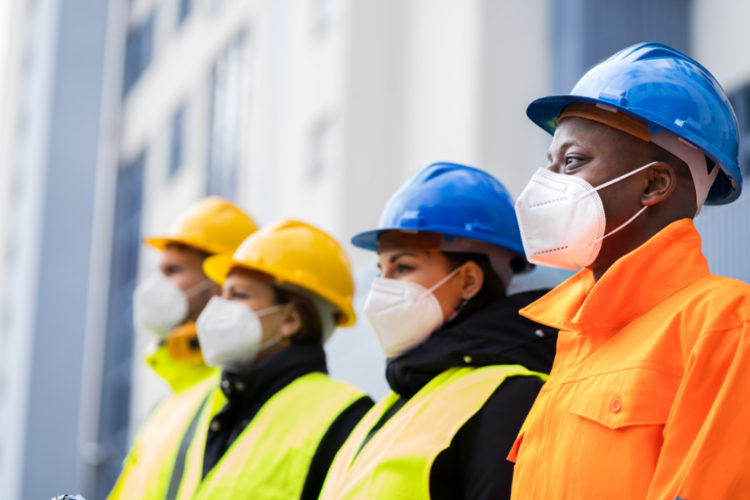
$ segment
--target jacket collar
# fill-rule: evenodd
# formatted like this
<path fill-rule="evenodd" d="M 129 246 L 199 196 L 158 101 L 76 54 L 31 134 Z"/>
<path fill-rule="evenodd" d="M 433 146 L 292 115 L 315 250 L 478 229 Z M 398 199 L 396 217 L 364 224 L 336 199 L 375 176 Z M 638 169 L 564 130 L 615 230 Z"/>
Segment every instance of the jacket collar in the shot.
<path fill-rule="evenodd" d="M 537 290 L 509 296 L 496 301 L 475 312 L 460 319 L 449 322 L 431 335 L 425 342 L 402 355 L 388 360 L 386 370 L 386 378 L 392 390 L 404 398 L 411 398 L 437 375 L 450 368 L 458 367 L 520 364 L 534 371 L 549 373 L 554 359 L 557 336 L 557 330 L 545 328 L 519 315 L 518 310 L 540 298 L 546 291 Z"/>
<path fill-rule="evenodd" d="M 521 314 L 537 322 L 565 331 L 579 331 L 588 333 L 617 331 L 697 279 L 710 273 L 707 262 L 701 251 L 701 239 L 691 219 L 682 219 L 669 225 L 640 247 L 621 258 L 595 283 L 592 272 L 585 268 L 540 299 L 522 310 Z"/>

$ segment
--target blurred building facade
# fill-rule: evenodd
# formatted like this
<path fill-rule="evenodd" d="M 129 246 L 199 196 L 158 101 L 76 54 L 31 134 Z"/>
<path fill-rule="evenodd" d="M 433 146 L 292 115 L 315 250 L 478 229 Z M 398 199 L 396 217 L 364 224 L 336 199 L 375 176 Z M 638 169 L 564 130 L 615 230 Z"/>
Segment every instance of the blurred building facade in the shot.
<path fill-rule="evenodd" d="M 91 500 L 104 499 L 135 431 L 167 389 L 140 361 L 147 339 L 132 331 L 130 298 L 135 284 L 156 267 L 159 255 L 140 244 L 141 235 L 162 232 L 192 201 L 211 193 L 233 199 L 262 225 L 280 217 L 300 218 L 333 233 L 348 249 L 356 269 L 359 305 L 375 272 L 374 257 L 347 244 L 352 234 L 375 226 L 385 201 L 412 171 L 435 160 L 477 165 L 499 177 L 517 197 L 534 170 L 544 164 L 549 138 L 524 117 L 525 106 L 539 95 L 567 91 L 589 67 L 619 49 L 640 41 L 663 41 L 688 52 L 713 71 L 733 98 L 744 130 L 750 130 L 750 58 L 737 60 L 750 46 L 750 34 L 742 23 L 750 6 L 739 0 L 538 0 L 519 2 L 498 0 L 13 0 L 5 88 L 0 118 L 0 322 L 0 481 L 11 498 L 40 498 L 65 491 L 80 491 Z M 697 221 L 713 271 L 750 282 L 750 268 L 743 256 L 750 234 L 742 218 L 750 209 L 747 194 L 730 207 L 706 207 Z M 377 398 L 388 390 L 382 375 L 384 359 L 362 320 L 357 328 L 339 331 L 327 346 L 331 375 L 357 384 Z M 521 285 L 555 284 L 563 275 L 541 270 Z M 749 173 L 747 150 L 742 149 L 743 172 Z"/>

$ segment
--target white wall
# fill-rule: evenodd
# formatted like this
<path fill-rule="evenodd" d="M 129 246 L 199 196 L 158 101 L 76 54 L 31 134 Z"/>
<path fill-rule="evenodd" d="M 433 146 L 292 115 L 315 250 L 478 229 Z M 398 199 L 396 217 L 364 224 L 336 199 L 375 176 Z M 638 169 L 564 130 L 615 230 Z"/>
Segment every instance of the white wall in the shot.
<path fill-rule="evenodd" d="M 357 303 L 361 305 L 375 271 L 374 254 L 353 248 L 349 241 L 354 234 L 375 227 L 386 200 L 413 171 L 433 161 L 452 161 L 482 167 L 496 174 L 517 195 L 543 159 L 548 137 L 525 118 L 525 106 L 534 98 L 547 92 L 549 78 L 546 31 L 547 2 L 510 3 L 487 0 L 331 0 L 331 17 L 322 29 L 313 22 L 312 0 L 229 0 L 212 12 L 200 1 L 184 26 L 176 30 L 164 18 L 173 18 L 174 1 L 140 0 L 133 7 L 133 23 L 145 18 L 157 4 L 156 47 L 152 64 L 128 96 L 123 107 L 121 162 L 148 151 L 143 228 L 145 234 L 164 231 L 189 202 L 204 194 L 211 64 L 221 49 L 240 29 L 248 33 L 251 78 L 248 127 L 238 192 L 239 202 L 262 224 L 281 217 L 301 218 L 331 232 L 349 250 L 357 277 Z M 383 377 L 383 358 L 361 315 L 359 327 L 337 333 L 327 347 L 332 375 L 357 383 L 377 397 L 388 390 Z M 139 336 L 135 350 L 133 422 L 140 422 L 167 388 L 139 361 L 146 339 Z M 188 102 L 188 147 L 186 164 L 173 179 L 167 180 L 170 117 L 180 102 Z M 330 126 L 330 154 L 322 172 L 313 176 L 309 170 L 312 131 L 324 119 Z M 159 254 L 145 249 L 142 254 L 143 275 L 155 267 Z"/>
<path fill-rule="evenodd" d="M 742 0 L 693 0 L 692 5 L 691 31 L 692 35 L 692 55 L 716 76 L 724 88 L 729 92 L 750 81 L 750 60 L 747 56 L 750 51 L 750 31 L 745 20 L 750 19 L 750 3 Z"/>

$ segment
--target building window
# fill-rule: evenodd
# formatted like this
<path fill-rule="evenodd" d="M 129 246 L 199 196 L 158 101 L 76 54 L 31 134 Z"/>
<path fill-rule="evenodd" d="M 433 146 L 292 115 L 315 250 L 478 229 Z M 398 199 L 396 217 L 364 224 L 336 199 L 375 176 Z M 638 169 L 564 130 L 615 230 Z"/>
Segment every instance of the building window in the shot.
<path fill-rule="evenodd" d="M 334 137 L 334 123 L 329 117 L 324 116 L 315 121 L 310 130 L 308 145 L 308 155 L 307 174 L 310 179 L 315 179 L 321 176 L 325 172 L 329 170 L 334 161 L 335 150 Z"/>
<path fill-rule="evenodd" d="M 144 161 L 144 154 L 133 162 L 119 169 L 117 175 L 108 303 L 100 405 L 99 411 L 98 448 L 105 451 L 96 467 L 96 498 L 105 498 L 115 483 L 128 448 L 133 336 L 132 311 L 132 298 L 137 281 L 140 243 Z"/>
<path fill-rule="evenodd" d="M 153 47 L 154 15 L 152 13 L 145 22 L 138 27 L 133 29 L 128 33 L 126 41 L 125 65 L 124 72 L 123 95 L 126 95 L 151 63 Z"/>
<path fill-rule="evenodd" d="M 249 75 L 247 59 L 246 35 L 240 34 L 218 58 L 212 70 L 212 95 L 207 182 L 207 194 L 217 195 L 230 199 L 235 199 L 238 166 L 242 158 L 248 109 Z"/>
<path fill-rule="evenodd" d="M 190 13 L 192 8 L 193 0 L 178 0 L 178 23 L 177 21 L 178 26 L 183 23 Z"/>
<path fill-rule="evenodd" d="M 181 105 L 172 116 L 171 133 L 170 157 L 169 168 L 169 176 L 170 178 L 178 172 L 184 160 L 185 128 L 185 105 Z"/>

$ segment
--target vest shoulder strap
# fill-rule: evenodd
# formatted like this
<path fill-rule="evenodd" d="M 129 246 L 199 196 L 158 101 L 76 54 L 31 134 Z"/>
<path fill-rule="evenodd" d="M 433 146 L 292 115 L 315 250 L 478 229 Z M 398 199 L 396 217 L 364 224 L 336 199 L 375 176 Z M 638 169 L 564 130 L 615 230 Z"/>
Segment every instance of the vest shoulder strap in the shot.
<path fill-rule="evenodd" d="M 192 495 L 186 490 L 180 490 L 179 500 L 201 500 L 239 498 L 269 499 L 282 498 L 298 498 L 302 491 L 312 458 L 325 433 L 339 414 L 365 394 L 345 383 L 331 380 L 326 374 L 312 373 L 299 378 L 277 393 L 266 403 L 203 481 L 192 481 L 195 485 Z M 201 419 L 195 438 L 205 441 L 209 419 Z M 188 464 L 187 474 L 201 473 L 197 467 L 192 467 Z M 188 460 L 197 462 L 197 457 L 190 456 Z M 193 455 L 192 448 L 188 455 Z"/>
<path fill-rule="evenodd" d="M 321 493 L 321 500 L 340 500 L 352 498 L 387 498 L 392 494 L 405 498 L 429 498 L 429 469 L 436 456 L 449 446 L 456 433 L 485 403 L 506 378 L 514 376 L 534 376 L 546 381 L 547 375 L 530 371 L 521 365 L 496 365 L 477 368 L 451 368 L 437 376 L 413 397 L 359 450 L 361 444 L 386 411 L 399 397 L 392 393 L 372 408 L 351 434 L 334 461 Z"/>
<path fill-rule="evenodd" d="M 167 492 L 170 478 L 174 468 L 181 439 L 191 434 L 187 429 L 192 419 L 201 413 L 200 406 L 216 382 L 215 377 L 211 377 L 188 389 L 171 395 L 160 403 L 143 426 L 125 462 L 116 486 L 108 500 L 139 500 L 145 498 L 163 498 Z"/>

